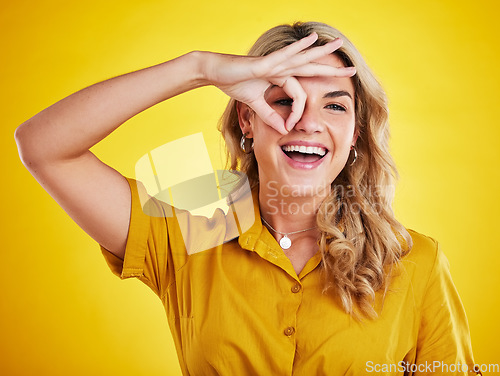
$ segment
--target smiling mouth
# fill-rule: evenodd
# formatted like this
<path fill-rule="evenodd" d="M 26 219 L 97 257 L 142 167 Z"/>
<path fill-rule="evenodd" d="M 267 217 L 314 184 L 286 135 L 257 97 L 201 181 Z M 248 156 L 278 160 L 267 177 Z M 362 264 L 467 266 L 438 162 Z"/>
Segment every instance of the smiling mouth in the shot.
<path fill-rule="evenodd" d="M 323 158 L 329 151 L 325 148 L 313 146 L 295 145 L 285 145 L 281 147 L 281 148 L 284 153 L 291 159 L 297 162 L 306 163 L 311 163 L 316 162 Z"/>

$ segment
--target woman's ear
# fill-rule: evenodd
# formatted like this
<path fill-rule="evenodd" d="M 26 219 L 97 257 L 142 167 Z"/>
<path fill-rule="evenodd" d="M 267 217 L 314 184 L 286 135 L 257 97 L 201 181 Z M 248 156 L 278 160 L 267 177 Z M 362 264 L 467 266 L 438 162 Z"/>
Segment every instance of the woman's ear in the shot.
<path fill-rule="evenodd" d="M 355 126 L 354 134 L 353 137 L 351 145 L 355 146 L 356 143 L 360 133 L 359 127 L 357 126 Z"/>
<path fill-rule="evenodd" d="M 236 106 L 238 115 L 238 119 L 241 130 L 244 135 L 248 138 L 253 138 L 253 127 L 254 111 L 247 105 L 241 102 L 237 102 Z"/>

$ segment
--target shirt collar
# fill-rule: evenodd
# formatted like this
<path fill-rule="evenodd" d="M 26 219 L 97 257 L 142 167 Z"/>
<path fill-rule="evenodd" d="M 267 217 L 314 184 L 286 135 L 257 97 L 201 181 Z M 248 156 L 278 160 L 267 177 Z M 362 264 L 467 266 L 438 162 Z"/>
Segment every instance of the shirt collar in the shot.
<path fill-rule="evenodd" d="M 321 260 L 321 252 L 319 251 L 308 261 L 298 277 L 291 262 L 285 254 L 274 237 L 262 223 L 260 214 L 258 188 L 258 186 L 251 190 L 252 195 L 254 218 L 253 224 L 239 236 L 238 242 L 241 248 L 252 252 L 256 252 L 261 257 L 285 270 L 289 275 L 298 280 L 308 274 L 318 266 Z"/>

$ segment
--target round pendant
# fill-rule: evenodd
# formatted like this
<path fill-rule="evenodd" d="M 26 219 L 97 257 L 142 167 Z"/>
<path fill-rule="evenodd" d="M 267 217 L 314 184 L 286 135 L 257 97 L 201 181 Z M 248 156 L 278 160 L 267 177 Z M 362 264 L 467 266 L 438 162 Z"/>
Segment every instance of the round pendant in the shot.
<path fill-rule="evenodd" d="M 280 239 L 279 243 L 282 249 L 289 249 L 291 246 L 291 242 L 290 238 L 287 237 L 287 235 L 285 235 Z"/>

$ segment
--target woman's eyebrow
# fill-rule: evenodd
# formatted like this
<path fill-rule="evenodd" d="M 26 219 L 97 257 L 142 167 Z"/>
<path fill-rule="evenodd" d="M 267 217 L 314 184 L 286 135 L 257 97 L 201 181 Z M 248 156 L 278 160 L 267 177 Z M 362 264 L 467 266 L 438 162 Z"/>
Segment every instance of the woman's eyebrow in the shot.
<path fill-rule="evenodd" d="M 352 97 L 350 93 L 346 91 L 342 90 L 337 90 L 339 91 L 332 91 L 327 93 L 322 97 L 325 98 L 334 98 L 342 96 L 348 96 L 351 100 L 352 98 Z"/>
<path fill-rule="evenodd" d="M 266 89 L 265 94 L 266 95 L 267 95 L 275 88 L 281 88 L 277 85 L 274 85 L 274 84 L 270 86 Z"/>

